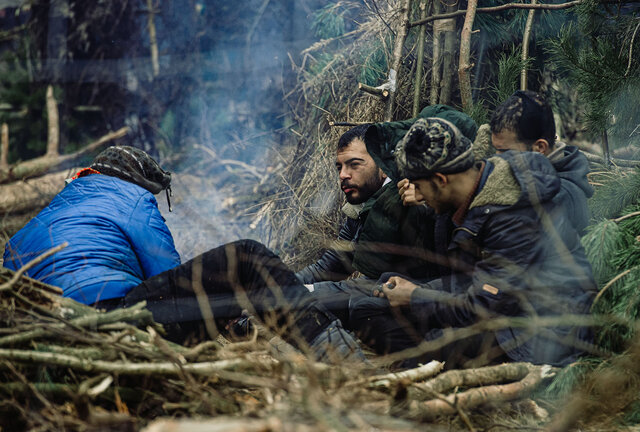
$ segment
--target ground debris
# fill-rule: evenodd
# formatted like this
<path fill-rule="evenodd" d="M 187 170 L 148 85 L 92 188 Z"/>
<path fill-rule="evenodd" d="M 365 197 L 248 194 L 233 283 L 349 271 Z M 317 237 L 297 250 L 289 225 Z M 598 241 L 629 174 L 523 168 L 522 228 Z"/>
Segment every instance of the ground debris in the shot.
<path fill-rule="evenodd" d="M 4 269 L 0 271 L 0 430 L 129 431 L 244 430 L 248 431 L 329 430 L 378 430 L 399 431 L 419 429 L 438 415 L 468 416 L 461 408 L 472 414 L 476 405 L 461 403 L 460 384 L 489 386 L 465 390 L 478 392 L 501 384 L 515 388 L 532 375 L 539 376 L 543 368 L 525 364 L 504 365 L 490 370 L 481 369 L 440 373 L 443 363 L 432 362 L 411 370 L 393 373 L 368 366 L 333 366 L 309 361 L 301 354 L 273 348 L 274 341 L 255 333 L 249 340 L 229 341 L 221 338 L 190 347 L 173 344 L 162 337 L 162 327 L 156 324 L 142 303 L 126 309 L 104 312 L 61 297 L 57 289 Z M 454 398 L 456 409 L 433 412 L 426 417 L 422 408 L 427 403 L 448 405 L 441 398 Z M 528 396 L 531 384 L 521 393 L 511 392 L 509 401 Z"/>

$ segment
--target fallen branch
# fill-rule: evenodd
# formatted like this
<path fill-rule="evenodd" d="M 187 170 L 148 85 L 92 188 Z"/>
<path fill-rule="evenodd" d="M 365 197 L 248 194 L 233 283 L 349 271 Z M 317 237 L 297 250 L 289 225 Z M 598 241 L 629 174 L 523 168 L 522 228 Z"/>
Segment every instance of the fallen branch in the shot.
<path fill-rule="evenodd" d="M 513 383 L 501 385 L 494 385 L 471 389 L 461 393 L 450 394 L 444 397 L 420 403 L 410 408 L 409 417 L 418 418 L 423 421 L 430 421 L 440 416 L 455 414 L 459 409 L 464 410 L 474 409 L 483 405 L 501 403 L 526 397 L 545 379 L 555 375 L 555 369 L 550 366 L 545 365 L 541 366 L 532 366 L 528 374 L 520 381 Z"/>
<path fill-rule="evenodd" d="M 47 156 L 47 155 L 13 165 L 6 169 L 0 169 L 0 184 L 11 182 L 17 180 L 40 176 L 48 172 L 60 171 L 78 164 L 83 158 L 92 153 L 111 141 L 124 137 L 129 133 L 130 129 L 126 126 L 116 131 L 112 132 L 89 144 L 85 147 L 71 154 L 55 156 Z"/>
<path fill-rule="evenodd" d="M 416 368 L 400 372 L 370 377 L 368 387 L 376 389 L 388 389 L 395 383 L 399 381 L 409 380 L 410 381 L 420 381 L 431 377 L 439 373 L 444 366 L 444 362 L 432 361 L 424 365 L 420 366 Z"/>
<path fill-rule="evenodd" d="M 420 400 L 432 399 L 434 394 L 440 394 L 445 393 L 459 387 L 485 386 L 491 384 L 496 384 L 518 380 L 526 376 L 535 366 L 529 363 L 506 363 L 504 364 L 474 369 L 453 370 L 445 372 L 437 377 L 432 379 L 425 383 L 414 384 L 412 388 L 416 390 L 416 397 Z"/>
<path fill-rule="evenodd" d="M 390 93 L 388 89 L 386 89 L 370 86 L 362 83 L 358 83 L 358 89 L 364 92 L 380 98 L 384 99 L 388 98 Z"/>

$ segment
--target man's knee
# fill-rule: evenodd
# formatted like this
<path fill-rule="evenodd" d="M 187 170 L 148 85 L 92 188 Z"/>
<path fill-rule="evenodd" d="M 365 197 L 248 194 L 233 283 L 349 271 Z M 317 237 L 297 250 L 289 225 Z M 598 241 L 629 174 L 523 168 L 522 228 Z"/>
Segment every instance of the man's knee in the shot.
<path fill-rule="evenodd" d="M 362 322 L 371 319 L 372 317 L 384 314 L 389 313 L 389 303 L 387 299 L 374 297 L 357 297 L 352 299 L 349 309 L 350 315 L 350 322 Z"/>

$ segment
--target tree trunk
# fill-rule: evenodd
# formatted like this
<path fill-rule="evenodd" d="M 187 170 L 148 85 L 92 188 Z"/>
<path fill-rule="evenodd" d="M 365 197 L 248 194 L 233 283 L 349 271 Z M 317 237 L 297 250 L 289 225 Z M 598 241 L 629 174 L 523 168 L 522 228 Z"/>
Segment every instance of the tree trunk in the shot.
<path fill-rule="evenodd" d="M 9 166 L 8 162 L 9 144 L 9 131 L 7 123 L 2 123 L 0 134 L 0 170 L 6 170 Z"/>
<path fill-rule="evenodd" d="M 535 9 L 528 10 L 529 11 L 527 20 L 523 36 L 522 53 L 522 62 L 521 79 L 520 90 L 527 90 L 528 72 L 526 63 L 528 58 L 530 38 L 532 31 L 533 22 L 535 14 Z M 536 0 L 531 0 L 532 5 L 536 4 Z"/>
<path fill-rule="evenodd" d="M 433 25 L 433 46 L 432 69 L 430 97 L 430 102 L 433 106 L 438 103 L 439 97 L 441 76 L 442 60 L 442 40 L 441 21 L 435 21 Z M 433 5 L 434 14 L 440 13 L 440 3 L 438 0 L 434 0 Z"/>
<path fill-rule="evenodd" d="M 48 136 L 46 157 L 54 157 L 59 155 L 60 132 L 59 121 L 59 113 L 56 101 L 53 92 L 53 87 L 49 85 L 46 92 L 46 105 L 48 120 Z"/>
<path fill-rule="evenodd" d="M 470 71 L 473 65 L 470 62 L 470 56 L 471 34 L 477 6 L 477 0 L 469 0 L 466 14 L 461 36 L 459 63 L 458 76 L 459 74 L 459 83 L 462 105 L 465 110 L 469 110 L 473 106 Z"/>
<path fill-rule="evenodd" d="M 154 19 L 155 11 L 151 0 L 147 0 L 147 4 L 148 14 L 147 18 L 148 22 L 148 27 L 150 43 L 150 48 L 151 60 L 152 64 L 153 76 L 156 77 L 159 75 L 159 64 L 158 45 L 157 40 L 156 29 Z"/>
<path fill-rule="evenodd" d="M 385 107 L 385 121 L 391 121 L 393 116 L 393 111 L 395 103 L 397 82 L 398 82 L 398 73 L 401 67 L 403 50 L 409 27 L 409 17 L 411 10 L 411 0 L 404 0 L 399 13 L 401 14 L 401 20 L 399 28 L 397 32 L 394 48 L 392 64 L 389 73 L 389 81 L 391 85 L 390 89 L 390 94 Z"/>
<path fill-rule="evenodd" d="M 418 30 L 419 32 L 417 48 L 417 56 L 416 71 L 414 91 L 414 95 L 412 116 L 417 118 L 420 108 L 422 80 L 423 71 L 425 36 L 426 30 L 425 26 L 421 26 Z M 425 18 L 427 14 L 427 5 L 426 0 L 420 1 L 421 18 Z"/>
<path fill-rule="evenodd" d="M 444 20 L 440 23 L 444 41 L 442 76 L 442 81 L 439 102 L 441 104 L 451 104 L 451 97 L 454 73 L 454 55 L 456 44 L 456 23 L 454 18 Z M 446 11 L 451 12 L 455 11 L 456 6 L 448 6 Z"/>

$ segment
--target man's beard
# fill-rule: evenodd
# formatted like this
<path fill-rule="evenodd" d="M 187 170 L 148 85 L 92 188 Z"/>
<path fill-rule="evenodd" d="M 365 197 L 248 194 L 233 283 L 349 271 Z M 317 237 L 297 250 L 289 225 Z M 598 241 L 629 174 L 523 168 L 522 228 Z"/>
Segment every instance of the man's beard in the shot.
<path fill-rule="evenodd" d="M 378 191 L 382 186 L 384 182 L 384 178 L 381 175 L 377 174 L 370 177 L 365 183 L 360 186 L 353 185 L 346 182 L 342 184 L 342 188 L 346 186 L 355 189 L 355 191 L 345 195 L 348 203 L 353 204 L 360 204 L 366 201 Z M 353 193 L 357 191 L 357 194 Z"/>

